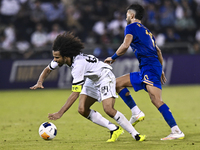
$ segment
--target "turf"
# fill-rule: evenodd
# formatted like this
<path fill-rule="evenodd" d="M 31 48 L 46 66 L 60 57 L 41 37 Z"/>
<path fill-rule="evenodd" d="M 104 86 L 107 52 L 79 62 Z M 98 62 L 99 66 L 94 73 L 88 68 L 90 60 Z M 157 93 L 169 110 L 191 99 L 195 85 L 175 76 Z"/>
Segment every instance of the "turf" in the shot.
<path fill-rule="evenodd" d="M 46 141 L 40 138 L 38 131 L 40 124 L 46 121 L 50 121 L 47 118 L 48 113 L 52 113 L 57 111 L 62 107 L 70 93 L 70 90 L 62 89 L 23 90 L 4 91 L 0 91 L 0 149 L 5 150 L 47 150 L 45 149 L 54 150 L 62 150 L 60 149 L 72 150 L 142 150 L 146 149 L 151 150 L 200 150 L 200 108 L 199 110 L 200 102 L 199 100 L 200 96 L 200 86 L 169 86 L 163 88 L 163 100 L 171 109 L 177 123 L 186 136 L 184 140 L 162 141 L 159 139 L 166 136 L 170 133 L 170 129 L 157 109 L 152 105 L 147 93 L 144 91 L 135 92 L 131 89 L 131 93 L 139 107 L 147 115 L 144 121 L 136 125 L 136 130 L 142 134 L 147 134 L 147 139 L 143 142 L 136 142 L 127 131 L 114 143 L 106 143 L 105 141 L 109 138 L 109 134 L 108 130 L 93 123 L 79 115 L 77 111 L 78 105 L 78 99 L 74 104 L 63 116 L 63 117 L 56 121 L 51 121 L 58 127 L 58 133 L 55 139 L 50 141 Z M 115 108 L 120 111 L 129 119 L 131 115 L 130 110 L 119 97 L 116 101 Z M 104 117 L 108 118 L 111 122 L 115 123 L 114 119 L 109 118 L 103 111 L 101 103 L 96 103 L 91 108 L 100 112 Z"/>

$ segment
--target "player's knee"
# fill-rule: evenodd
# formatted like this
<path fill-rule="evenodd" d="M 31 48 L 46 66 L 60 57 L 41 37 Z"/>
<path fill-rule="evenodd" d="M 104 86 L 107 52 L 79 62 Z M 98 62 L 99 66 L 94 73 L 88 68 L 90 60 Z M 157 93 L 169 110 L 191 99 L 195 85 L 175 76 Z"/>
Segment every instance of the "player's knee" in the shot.
<path fill-rule="evenodd" d="M 152 94 L 150 95 L 151 101 L 156 107 L 158 107 L 163 104 L 163 102 L 160 96 Z"/>
<path fill-rule="evenodd" d="M 108 107 L 104 107 L 104 112 L 109 116 L 113 118 L 114 116 L 112 112 L 113 108 Z"/>
<path fill-rule="evenodd" d="M 109 108 L 108 107 L 104 107 L 104 112 L 107 114 L 109 114 Z"/>
<path fill-rule="evenodd" d="M 152 94 L 150 94 L 150 98 L 152 103 L 155 103 L 158 99 L 156 95 Z"/>
<path fill-rule="evenodd" d="M 84 107 L 80 107 L 79 105 L 78 109 L 79 115 L 80 113 L 83 117 L 85 114 L 85 108 Z"/>

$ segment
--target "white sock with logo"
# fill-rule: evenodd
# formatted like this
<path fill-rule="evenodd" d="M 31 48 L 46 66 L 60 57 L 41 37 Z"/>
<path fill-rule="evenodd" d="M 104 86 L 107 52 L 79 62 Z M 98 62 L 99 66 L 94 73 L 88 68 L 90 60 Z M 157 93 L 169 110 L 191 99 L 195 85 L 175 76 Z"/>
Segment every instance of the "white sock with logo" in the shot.
<path fill-rule="evenodd" d="M 131 124 L 121 112 L 117 111 L 117 112 L 114 117 L 114 118 L 119 125 L 132 135 L 132 136 L 135 140 L 135 135 L 139 134 Z"/>
<path fill-rule="evenodd" d="M 86 118 L 90 120 L 94 123 L 107 128 L 111 131 L 118 129 L 117 128 L 117 126 L 116 125 L 112 123 L 101 115 L 99 112 L 92 110 L 91 109 L 89 116 Z"/>
<path fill-rule="evenodd" d="M 131 109 L 132 115 L 136 115 L 140 113 L 141 111 L 138 107 L 137 105 L 135 106 Z"/>
<path fill-rule="evenodd" d="M 182 132 L 177 125 L 173 126 L 171 129 L 172 133 L 179 133 L 180 134 Z"/>

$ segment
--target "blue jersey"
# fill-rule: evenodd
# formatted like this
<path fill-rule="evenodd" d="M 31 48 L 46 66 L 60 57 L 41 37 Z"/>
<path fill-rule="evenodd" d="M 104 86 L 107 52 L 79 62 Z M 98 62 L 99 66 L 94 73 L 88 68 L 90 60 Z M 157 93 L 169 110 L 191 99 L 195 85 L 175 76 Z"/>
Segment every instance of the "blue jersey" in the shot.
<path fill-rule="evenodd" d="M 140 23 L 136 22 L 131 24 L 130 24 L 126 26 L 124 34 L 126 35 L 129 34 L 133 35 L 133 39 L 131 45 L 130 45 L 133 50 L 134 53 L 139 62 L 139 66 L 141 70 L 141 67 L 146 65 L 161 66 L 160 62 L 159 62 L 156 48 L 156 44 L 155 39 L 150 31 L 144 26 Z"/>

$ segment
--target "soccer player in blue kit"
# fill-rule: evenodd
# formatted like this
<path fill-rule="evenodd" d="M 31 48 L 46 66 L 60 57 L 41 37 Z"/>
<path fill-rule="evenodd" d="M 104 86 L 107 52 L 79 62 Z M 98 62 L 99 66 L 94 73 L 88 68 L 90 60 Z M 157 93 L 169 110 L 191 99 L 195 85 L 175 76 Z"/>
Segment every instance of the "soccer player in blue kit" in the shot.
<path fill-rule="evenodd" d="M 118 93 L 123 100 L 128 105 L 132 112 L 132 116 L 130 120 L 133 126 L 138 122 L 144 119 L 145 116 L 143 112 L 140 110 L 131 96 L 129 91 L 126 87 L 133 87 L 136 92 L 143 89 L 148 92 L 149 95 L 152 102 L 160 112 L 171 129 L 171 134 L 165 137 L 160 140 L 166 140 L 183 139 L 185 135 L 179 128 L 168 106 L 163 102 L 162 97 L 162 88 L 161 84 L 164 84 L 166 81 L 164 71 L 162 71 L 163 59 L 161 51 L 156 44 L 155 39 L 150 31 L 143 25 L 141 23 L 144 13 L 144 9 L 141 5 L 137 4 L 132 4 L 127 8 L 127 12 L 126 17 L 127 25 L 125 29 L 125 35 L 124 40 L 120 47 L 118 48 L 116 52 L 112 57 L 108 57 L 104 62 L 111 64 L 115 61 L 115 59 L 122 55 L 126 53 L 126 52 L 130 45 L 134 53 L 139 62 L 139 66 L 140 70 L 139 72 L 132 72 L 117 78 L 116 81 L 116 89 Z"/>

